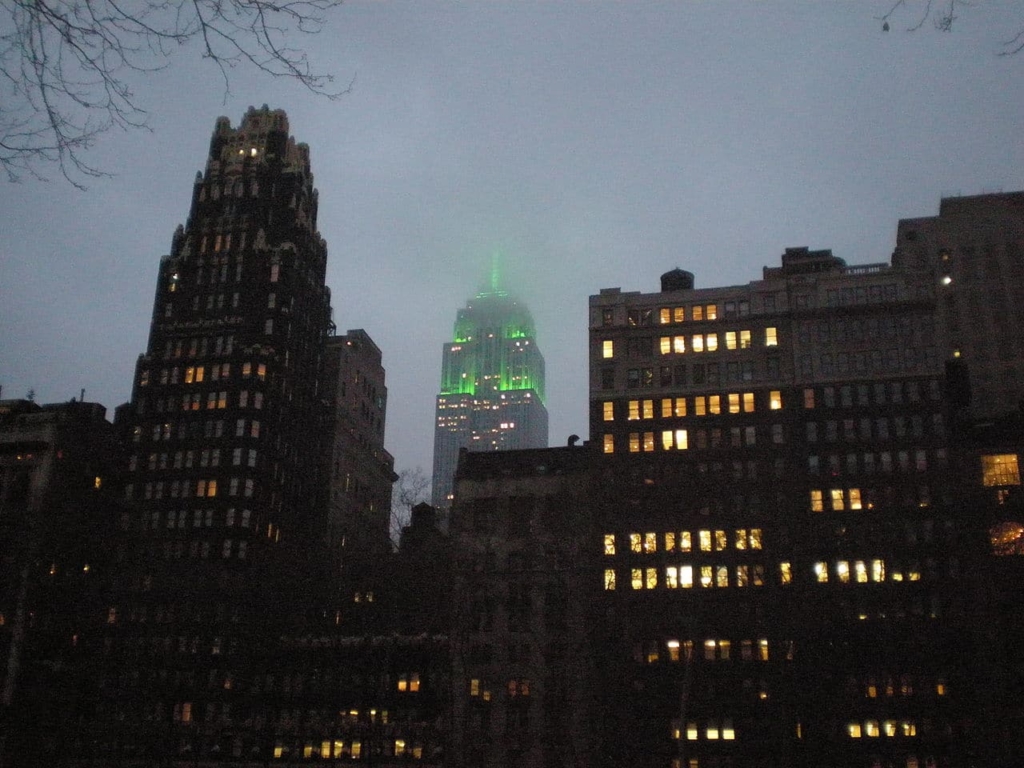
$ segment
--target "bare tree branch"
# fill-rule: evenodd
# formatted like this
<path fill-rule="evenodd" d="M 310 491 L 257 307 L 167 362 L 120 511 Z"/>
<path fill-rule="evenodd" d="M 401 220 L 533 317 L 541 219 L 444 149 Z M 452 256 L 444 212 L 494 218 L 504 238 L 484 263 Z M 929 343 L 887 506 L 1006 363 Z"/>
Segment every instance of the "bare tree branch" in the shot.
<path fill-rule="evenodd" d="M 327 13 L 340 4 L 340 0 L 0 0 L 0 169 L 10 182 L 27 177 L 44 178 L 45 168 L 55 166 L 70 183 L 81 188 L 84 179 L 108 175 L 84 158 L 99 136 L 109 130 L 146 128 L 147 113 L 127 82 L 132 75 L 166 68 L 171 55 L 179 48 L 197 40 L 203 55 L 219 68 L 228 94 L 229 71 L 240 64 L 276 78 L 292 79 L 311 92 L 334 100 L 348 89 L 334 89 L 332 75 L 315 71 L 303 50 L 288 43 L 296 35 L 317 34 L 323 27 Z"/>

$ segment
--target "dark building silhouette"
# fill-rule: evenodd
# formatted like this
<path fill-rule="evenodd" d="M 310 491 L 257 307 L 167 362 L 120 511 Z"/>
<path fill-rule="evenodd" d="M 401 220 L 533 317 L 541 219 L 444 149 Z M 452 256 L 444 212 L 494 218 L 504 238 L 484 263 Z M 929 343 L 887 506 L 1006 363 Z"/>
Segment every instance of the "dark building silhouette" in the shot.
<path fill-rule="evenodd" d="M 133 556 L 109 620 L 120 629 L 114 645 L 125 666 L 122 675 L 102 682 L 110 694 L 99 739 L 101 752 L 127 759 L 212 759 L 221 755 L 262 759 L 268 745 L 253 737 L 253 726 L 267 717 L 264 699 L 253 687 L 258 674 L 277 652 L 274 639 L 322 621 L 324 600 L 331 584 L 328 530 L 326 436 L 330 418 L 323 389 L 324 346 L 331 329 L 329 290 L 325 287 L 326 245 L 316 229 L 317 205 L 307 146 L 291 139 L 284 112 L 250 108 L 237 129 L 222 117 L 216 123 L 205 171 L 196 175 L 188 221 L 174 233 L 170 255 L 161 259 L 148 346 L 137 365 L 131 403 L 122 420 L 130 452 L 124 499 L 133 506 Z"/>
<path fill-rule="evenodd" d="M 40 406 L 30 401 L 0 401 L 0 665 L 0 765 L 17 766 L 57 765 L 78 757 L 98 703 L 98 677 L 112 665 L 103 653 L 111 614 L 110 596 L 121 551 L 117 545 L 118 529 L 128 523 L 127 510 L 120 505 L 117 480 L 122 459 L 112 425 L 105 418 L 105 409 L 96 403 L 74 402 Z"/>
<path fill-rule="evenodd" d="M 527 307 L 501 286 L 495 267 L 490 282 L 458 312 L 453 341 L 444 345 L 440 394 L 437 395 L 432 480 L 432 501 L 435 508 L 445 511 L 450 507 L 454 476 L 460 450 L 487 451 L 546 447 L 548 437 L 548 415 L 545 405 L 544 360 L 537 345 L 534 321 Z"/>

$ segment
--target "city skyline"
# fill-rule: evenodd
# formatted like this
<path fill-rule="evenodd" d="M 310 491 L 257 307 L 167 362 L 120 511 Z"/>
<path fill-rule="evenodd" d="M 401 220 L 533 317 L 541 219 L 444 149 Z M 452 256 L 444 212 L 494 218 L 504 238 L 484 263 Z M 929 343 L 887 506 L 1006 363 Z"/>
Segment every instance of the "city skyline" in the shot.
<path fill-rule="evenodd" d="M 329 105 L 278 84 L 238 74 L 228 98 L 202 65 L 183 60 L 134 84 L 151 108 L 153 133 L 108 135 L 94 157 L 117 178 L 95 180 L 84 195 L 58 182 L 0 186 L 8 222 L 0 238 L 0 382 L 6 399 L 34 390 L 41 403 L 85 395 L 112 409 L 128 399 L 135 356 L 143 346 L 154 258 L 167 252 L 208 139 L 205 128 L 220 114 L 236 120 L 250 104 L 287 109 L 294 132 L 309 144 L 322 201 L 321 229 L 331 248 L 328 273 L 339 328 L 365 328 L 381 348 L 390 389 L 387 446 L 398 468 L 430 467 L 438 345 L 447 337 L 451 310 L 474 290 L 495 248 L 507 253 L 510 278 L 534 313 L 547 358 L 552 444 L 587 430 L 583 325 L 587 296 L 604 287 L 653 291 L 655 275 L 677 266 L 698 273 L 702 285 L 743 283 L 790 246 L 829 248 L 852 264 L 889 260 L 899 219 L 935 215 L 942 195 L 1024 188 L 1024 150 L 1018 137 L 1024 106 L 1014 98 L 1022 59 L 995 56 L 996 45 L 1015 21 L 1005 8 L 973 10 L 951 35 L 882 33 L 875 18 L 887 4 L 767 7 L 737 3 L 712 7 L 651 6 L 641 10 L 570 5 L 466 8 L 345 5 L 310 49 L 354 91 Z"/>

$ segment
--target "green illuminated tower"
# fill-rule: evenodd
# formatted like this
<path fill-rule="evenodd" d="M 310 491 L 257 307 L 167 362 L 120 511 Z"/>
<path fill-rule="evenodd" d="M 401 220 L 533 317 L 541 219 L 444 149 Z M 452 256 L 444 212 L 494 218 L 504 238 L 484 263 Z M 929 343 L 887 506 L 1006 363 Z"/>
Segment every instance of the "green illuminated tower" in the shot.
<path fill-rule="evenodd" d="M 433 467 L 432 502 L 436 508 L 450 507 L 454 473 L 460 448 L 478 451 L 547 447 L 548 416 L 544 401 L 544 360 L 537 346 L 533 319 L 527 307 L 501 288 L 496 262 L 488 284 L 458 312 L 452 342 L 444 344 L 440 393 L 437 397 Z"/>

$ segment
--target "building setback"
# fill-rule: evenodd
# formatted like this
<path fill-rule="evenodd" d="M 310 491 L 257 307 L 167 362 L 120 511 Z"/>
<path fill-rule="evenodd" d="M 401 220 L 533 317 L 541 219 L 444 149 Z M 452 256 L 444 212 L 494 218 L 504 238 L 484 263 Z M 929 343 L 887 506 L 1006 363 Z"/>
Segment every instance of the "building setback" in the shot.
<path fill-rule="evenodd" d="M 451 506 L 453 482 L 460 450 L 487 451 L 546 447 L 548 438 L 548 414 L 545 406 L 544 360 L 537 345 L 534 321 L 527 307 L 499 286 L 495 273 L 489 286 L 481 291 L 458 312 L 453 341 L 444 345 L 441 386 L 436 402 L 432 484 L 432 504 L 441 511 Z"/>
<path fill-rule="evenodd" d="M 950 462 L 943 364 L 935 329 L 935 287 L 913 273 L 883 264 L 850 267 L 827 251 L 788 249 L 777 268 L 765 268 L 763 280 L 741 286 L 699 289 L 682 269 L 665 274 L 657 294 L 604 290 L 590 300 L 590 429 L 601 467 L 591 494 L 599 533 L 591 545 L 601 552 L 605 645 L 596 649 L 596 664 L 608 675 L 598 719 L 608 763 L 641 766 L 951 766 L 968 764 L 974 743 L 966 725 L 973 710 L 974 575 L 985 548 L 984 528 L 960 507 Z"/>
<path fill-rule="evenodd" d="M 133 554 L 108 621 L 119 629 L 111 651 L 125 661 L 123 674 L 101 682 L 109 697 L 95 738 L 101 755 L 143 760 L 176 755 L 196 760 L 227 754 L 263 760 L 268 744 L 253 737 L 252 726 L 268 716 L 252 685 L 286 626 L 291 632 L 318 620 L 328 579 L 325 431 L 329 416 L 321 386 L 325 341 L 331 328 L 329 290 L 325 287 L 326 247 L 316 228 L 318 203 L 307 148 L 290 137 L 285 112 L 250 108 L 237 129 L 224 117 L 216 121 L 205 171 L 196 175 L 188 221 L 174 233 L 170 254 L 160 261 L 148 346 L 138 360 L 131 403 L 121 416 L 130 452 L 124 499 L 134 507 Z"/>

